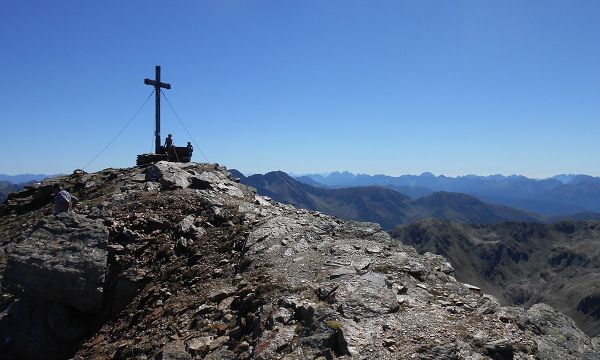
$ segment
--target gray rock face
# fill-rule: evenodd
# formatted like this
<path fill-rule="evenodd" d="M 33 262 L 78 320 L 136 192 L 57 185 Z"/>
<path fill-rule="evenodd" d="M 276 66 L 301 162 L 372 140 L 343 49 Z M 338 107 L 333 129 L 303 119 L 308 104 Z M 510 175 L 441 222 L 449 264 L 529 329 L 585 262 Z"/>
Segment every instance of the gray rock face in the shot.
<path fill-rule="evenodd" d="M 146 181 L 159 181 L 163 190 L 192 188 L 201 190 L 214 189 L 224 190 L 231 195 L 238 196 L 242 195 L 238 185 L 233 182 L 224 168 L 217 167 L 216 169 L 214 167 L 209 171 L 193 163 L 172 163 L 164 161 L 160 161 L 149 168 L 146 173 Z M 215 170 L 223 170 L 224 171 L 213 171 Z"/>
<path fill-rule="evenodd" d="M 146 173 L 146 180 L 153 181 L 158 181 L 165 189 L 178 188 L 187 188 L 190 184 L 189 178 L 190 174 L 186 172 L 179 166 L 173 166 L 169 163 L 165 161 L 160 161 L 152 166 Z"/>
<path fill-rule="evenodd" d="M 66 214 L 11 226 L 12 245 L 9 249 L 5 283 L 15 290 L 18 300 L 0 301 L 0 356 L 5 356 L 4 347 L 19 355 L 8 359 L 39 359 L 51 351 L 54 358 L 95 359 L 320 359 L 550 359 L 573 360 L 600 358 L 597 339 L 591 340 L 567 318 L 546 305 L 537 305 L 528 310 L 502 307 L 481 289 L 456 280 L 452 267 L 444 258 L 430 253 L 419 255 L 415 249 L 393 240 L 377 224 L 352 222 L 274 202 L 231 180 L 224 168 L 211 164 L 158 163 L 152 166 L 100 172 L 81 185 L 84 204 L 77 210 L 88 216 Z M 90 313 L 113 302 L 114 318 L 100 326 L 85 326 Z M 102 224 L 110 227 L 110 245 L 106 245 L 108 233 Z"/>
<path fill-rule="evenodd" d="M 184 344 L 180 342 L 174 342 L 172 343 L 166 344 L 162 351 L 154 358 L 160 360 L 188 360 L 193 359 L 188 352 L 186 352 Z"/>
<path fill-rule="evenodd" d="M 246 256 L 255 264 L 268 264 L 260 271 L 268 272 L 283 289 L 295 289 L 294 297 L 271 302 L 278 324 L 276 331 L 265 331 L 259 340 L 257 352 L 271 358 L 289 356 L 293 353 L 301 353 L 308 357 L 328 356 L 323 349 L 327 347 L 337 355 L 348 355 L 358 359 L 386 358 L 457 359 L 566 359 L 599 359 L 597 346 L 567 317 L 544 305 L 536 305 L 528 311 L 520 308 L 502 308 L 491 298 L 483 295 L 480 288 L 458 282 L 453 276 L 453 268 L 443 257 L 429 253 L 420 255 L 412 248 L 393 241 L 375 224 L 340 221 L 322 214 L 275 205 L 271 207 L 261 223 L 248 236 Z M 296 310 L 290 319 L 275 307 L 292 303 Z M 298 339 L 296 347 L 284 344 L 295 343 L 283 334 L 308 334 Z M 314 316 L 306 318 L 299 310 L 309 304 Z M 240 209 L 250 214 L 259 213 L 259 209 L 240 205 Z M 328 340 L 318 346 L 310 345 L 318 335 Z M 335 331 L 335 336 L 313 330 L 325 327 Z"/>
<path fill-rule="evenodd" d="M 381 316 L 380 315 L 394 312 L 399 309 L 399 304 L 395 293 L 390 289 L 385 286 L 385 278 L 380 282 L 374 281 L 370 281 L 361 277 L 356 283 L 360 284 L 355 290 L 351 292 L 343 306 L 343 315 L 350 318 L 371 317 Z M 370 273 L 371 276 L 378 275 Z"/>
<path fill-rule="evenodd" d="M 536 304 L 527 311 L 527 324 L 532 330 L 540 335 L 540 339 L 538 342 L 538 347 L 541 357 L 547 359 L 564 359 L 568 358 L 574 354 L 581 354 L 581 359 L 600 359 L 600 348 L 580 329 L 575 324 L 571 319 L 555 310 L 551 307 L 545 304 Z"/>
<path fill-rule="evenodd" d="M 494 359 L 514 359 L 514 350 L 511 341 L 507 339 L 498 339 L 500 340 L 491 341 L 485 345 L 486 353 Z"/>
<path fill-rule="evenodd" d="M 30 297 L 67 304 L 85 313 L 96 313 L 102 309 L 103 293 L 107 254 L 108 229 L 100 222 L 72 213 L 63 213 L 56 216 L 50 216 L 41 220 L 29 234 L 25 234 L 21 240 L 7 248 L 7 265 L 4 279 L 6 286 L 14 292 Z"/>

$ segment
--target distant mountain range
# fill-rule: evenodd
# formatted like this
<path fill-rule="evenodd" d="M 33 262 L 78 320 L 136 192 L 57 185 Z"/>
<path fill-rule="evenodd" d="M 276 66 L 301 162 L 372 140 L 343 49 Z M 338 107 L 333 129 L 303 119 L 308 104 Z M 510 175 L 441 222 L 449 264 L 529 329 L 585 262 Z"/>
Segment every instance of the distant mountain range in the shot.
<path fill-rule="evenodd" d="M 14 184 L 7 181 L 0 180 L 0 204 L 4 201 L 9 194 L 15 192 L 22 190 L 27 183 L 23 184 Z"/>
<path fill-rule="evenodd" d="M 555 199 L 579 200 L 585 192 L 593 199 L 598 178 L 578 175 L 561 175 L 553 179 L 535 180 L 517 176 L 510 177 L 496 176 L 488 177 L 442 178 L 427 174 L 415 177 L 413 182 L 399 182 L 385 186 L 364 185 L 373 182 L 382 184 L 391 179 L 384 176 L 356 176 L 346 173 L 333 174 L 333 178 L 324 177 L 325 185 L 310 176 L 295 179 L 281 171 L 247 177 L 233 170 L 232 175 L 240 178 L 242 183 L 255 187 L 258 193 L 297 207 L 320 211 L 347 219 L 377 222 L 396 239 L 415 248 L 421 253 L 430 252 L 445 256 L 452 264 L 459 280 L 481 287 L 485 293 L 494 295 L 505 305 L 521 305 L 527 307 L 539 302 L 547 303 L 573 318 L 590 336 L 600 335 L 600 221 L 559 221 L 563 217 L 574 220 L 599 219 L 600 214 L 595 212 L 580 212 L 567 216 L 542 215 L 505 206 L 489 204 L 472 195 L 443 191 L 430 192 L 432 187 L 445 183 L 446 188 L 467 189 L 467 184 L 478 191 L 487 191 L 502 199 L 502 194 L 516 196 L 547 193 L 549 197 L 537 199 L 536 205 L 559 204 Z M 412 191 L 413 198 L 392 189 Z M 567 209 L 577 209 L 581 207 L 573 205 Z"/>
<path fill-rule="evenodd" d="M 4 174 L 0 174 L 0 204 L 4 201 L 9 194 L 15 192 L 22 190 L 26 186 L 35 182 L 37 182 L 47 178 L 58 176 L 58 175 L 31 174 L 8 175 Z"/>
<path fill-rule="evenodd" d="M 590 336 L 600 335 L 600 223 L 596 221 L 576 222 L 565 221 L 553 224 L 525 223 L 506 223 L 475 226 L 431 219 L 427 219 L 408 225 L 404 225 L 390 232 L 393 238 L 414 247 L 421 253 L 430 252 L 442 255 L 448 259 L 454 267 L 459 280 L 481 287 L 487 293 L 494 295 L 504 304 L 515 304 L 527 307 L 540 302 L 547 303 L 574 319 Z"/>
<path fill-rule="evenodd" d="M 478 223 L 482 224 L 505 221 L 518 221 L 539 222 L 545 220 L 540 216 L 533 213 L 511 208 L 503 205 L 494 205 L 485 203 L 475 197 L 464 194 L 441 192 L 437 192 L 415 199 L 389 188 L 378 186 L 367 186 L 333 189 L 313 186 L 299 181 L 281 171 L 271 172 L 264 175 L 254 175 L 247 177 L 235 170 L 231 170 L 232 175 L 241 179 L 242 183 L 256 188 L 260 195 L 268 196 L 277 201 L 290 204 L 302 208 L 319 211 L 346 219 L 375 222 L 380 224 L 384 229 L 391 229 L 399 225 L 413 222 L 417 220 L 431 217 L 469 223 Z"/>
<path fill-rule="evenodd" d="M 28 183 L 40 181 L 44 179 L 58 176 L 59 174 L 50 175 L 42 174 L 22 174 L 14 175 L 0 174 L 0 181 L 5 181 L 14 184 Z"/>
<path fill-rule="evenodd" d="M 304 175 L 296 179 L 300 181 L 315 186 L 327 188 L 355 187 L 360 186 L 382 186 L 396 190 L 413 198 L 420 197 L 440 191 L 469 194 L 475 196 L 485 202 L 499 204 L 547 215 L 561 215 L 590 212 L 600 212 L 600 178 L 586 175 L 564 174 L 541 180 L 516 175 L 506 176 L 501 175 L 483 176 L 470 175 L 457 177 L 437 176 L 430 173 L 424 173 L 420 175 L 408 175 L 398 176 L 354 174 L 347 172 L 335 172 L 326 176 L 318 174 Z"/>

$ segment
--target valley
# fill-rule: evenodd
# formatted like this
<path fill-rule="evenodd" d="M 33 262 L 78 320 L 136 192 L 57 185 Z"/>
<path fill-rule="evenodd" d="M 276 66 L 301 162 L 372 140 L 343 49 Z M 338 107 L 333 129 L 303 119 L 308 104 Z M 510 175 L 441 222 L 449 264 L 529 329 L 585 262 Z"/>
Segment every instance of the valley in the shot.
<path fill-rule="evenodd" d="M 505 305 L 514 304 L 528 308 L 536 303 L 547 303 L 574 319 L 582 329 L 592 336 L 600 335 L 600 222 L 594 221 L 575 222 L 567 221 L 551 224 L 519 223 L 504 223 L 475 226 L 440 220 L 429 219 L 400 227 L 390 232 L 391 236 L 404 244 L 415 247 L 419 253 L 431 252 L 446 257 L 453 265 L 459 280 L 479 286 L 487 293 L 494 295 Z"/>

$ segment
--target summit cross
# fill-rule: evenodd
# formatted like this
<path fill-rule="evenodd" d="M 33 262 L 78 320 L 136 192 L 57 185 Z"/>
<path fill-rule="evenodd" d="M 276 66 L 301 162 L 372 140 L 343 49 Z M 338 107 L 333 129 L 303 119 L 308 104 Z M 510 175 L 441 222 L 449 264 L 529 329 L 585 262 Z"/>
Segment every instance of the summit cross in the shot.
<path fill-rule="evenodd" d="M 171 89 L 171 84 L 161 82 L 161 70 L 160 66 L 156 66 L 156 71 L 155 80 L 147 79 L 149 78 L 144 79 L 144 84 L 154 86 L 155 90 L 155 120 L 156 124 L 155 131 L 155 153 L 158 154 L 162 153 L 161 147 L 160 124 L 160 96 L 161 88 Z"/>

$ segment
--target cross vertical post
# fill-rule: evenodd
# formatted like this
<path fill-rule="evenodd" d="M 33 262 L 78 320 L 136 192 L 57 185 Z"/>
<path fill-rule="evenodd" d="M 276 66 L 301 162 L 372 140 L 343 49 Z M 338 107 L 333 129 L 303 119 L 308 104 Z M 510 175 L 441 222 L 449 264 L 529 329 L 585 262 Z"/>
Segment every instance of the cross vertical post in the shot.
<path fill-rule="evenodd" d="M 167 83 L 161 83 L 161 70 L 160 66 L 156 66 L 155 80 L 144 79 L 144 84 L 154 86 L 155 90 L 155 149 L 155 153 L 158 154 L 162 153 L 161 145 L 160 126 L 160 94 L 161 88 L 171 89 L 171 85 Z"/>

